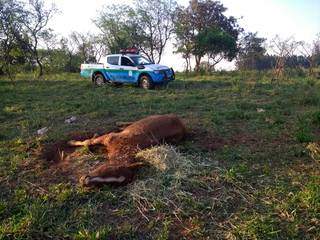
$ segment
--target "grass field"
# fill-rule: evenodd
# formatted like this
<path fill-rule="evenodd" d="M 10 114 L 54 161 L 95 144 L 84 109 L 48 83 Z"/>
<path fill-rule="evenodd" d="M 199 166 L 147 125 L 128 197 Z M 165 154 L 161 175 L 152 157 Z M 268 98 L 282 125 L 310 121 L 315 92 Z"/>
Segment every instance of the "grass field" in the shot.
<path fill-rule="evenodd" d="M 230 73 L 210 76 L 188 77 L 181 76 L 166 88 L 148 91 L 130 86 L 96 88 L 87 80 L 81 79 L 76 75 L 58 75 L 42 81 L 17 80 L 15 86 L 5 79 L 0 81 L 0 239 L 242 239 L 320 239 L 320 80 L 298 78 L 272 83 L 266 75 Z M 127 186 L 118 188 L 105 187 L 101 189 L 87 190 L 76 185 L 57 170 L 53 171 L 54 166 L 37 154 L 47 145 L 67 138 L 76 131 L 112 130 L 117 121 L 133 121 L 149 114 L 177 113 L 184 121 L 189 131 L 188 138 L 172 150 L 168 145 L 163 148 L 174 152 L 178 165 L 181 158 L 180 178 L 173 174 L 161 175 L 161 182 L 149 181 L 153 176 L 148 169 L 140 169 L 135 182 Z M 97 160 L 98 156 L 87 149 L 80 149 L 87 161 Z M 35 131 L 44 127 L 50 128 L 44 136 L 38 137 Z M 77 121 L 71 125 L 64 122 L 69 116 L 77 116 Z M 138 186 L 145 183 L 142 194 L 135 194 Z"/>

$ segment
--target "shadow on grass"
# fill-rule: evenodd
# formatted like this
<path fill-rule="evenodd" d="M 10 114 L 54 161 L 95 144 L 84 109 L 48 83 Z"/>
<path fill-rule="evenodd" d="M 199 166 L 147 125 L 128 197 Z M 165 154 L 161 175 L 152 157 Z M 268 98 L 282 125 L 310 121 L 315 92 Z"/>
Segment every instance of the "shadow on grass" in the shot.
<path fill-rule="evenodd" d="M 179 89 L 206 89 L 215 88 L 213 89 L 222 88 L 226 88 L 232 86 L 232 83 L 228 82 L 218 81 L 201 80 L 197 81 L 193 80 L 192 81 L 186 80 L 176 80 L 176 81 L 169 83 L 168 88 Z"/>
<path fill-rule="evenodd" d="M 82 83 L 91 84 L 90 80 L 74 79 L 76 80 L 38 80 L 34 81 L 28 80 L 22 80 L 16 81 L 14 85 L 11 81 L 3 80 L 0 81 L 0 86 L 7 87 L 5 86 L 19 87 L 24 86 L 33 87 L 50 86 L 73 85 L 71 86 L 78 85 L 84 85 Z M 221 88 L 230 87 L 233 83 L 219 80 L 176 80 L 171 82 L 170 81 L 166 88 L 181 89 L 199 89 L 206 88 L 204 89 L 211 88 Z M 133 84 L 126 84 L 123 86 L 136 86 Z M 108 87 L 114 87 L 111 85 L 107 84 Z M 119 88 L 118 86 L 113 88 Z"/>

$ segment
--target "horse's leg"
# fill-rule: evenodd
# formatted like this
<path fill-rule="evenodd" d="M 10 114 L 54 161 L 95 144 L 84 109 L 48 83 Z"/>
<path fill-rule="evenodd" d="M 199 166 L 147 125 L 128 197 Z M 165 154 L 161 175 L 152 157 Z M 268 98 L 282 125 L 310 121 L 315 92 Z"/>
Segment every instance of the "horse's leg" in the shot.
<path fill-rule="evenodd" d="M 68 141 L 68 145 L 73 146 L 88 146 L 102 144 L 100 145 L 105 145 L 105 140 L 108 136 L 108 134 L 106 134 L 99 137 L 95 137 L 88 139 L 87 139 L 83 141 L 78 141 L 74 140 Z"/>

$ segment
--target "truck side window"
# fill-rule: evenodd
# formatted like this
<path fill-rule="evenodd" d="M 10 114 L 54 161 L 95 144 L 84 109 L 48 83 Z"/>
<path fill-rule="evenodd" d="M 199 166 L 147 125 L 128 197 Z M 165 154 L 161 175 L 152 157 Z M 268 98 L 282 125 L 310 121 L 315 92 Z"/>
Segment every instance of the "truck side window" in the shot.
<path fill-rule="evenodd" d="M 129 59 L 125 57 L 121 57 L 121 65 L 124 66 L 134 66 L 134 65 Z"/>
<path fill-rule="evenodd" d="M 107 57 L 107 63 L 111 65 L 119 65 L 119 57 L 117 56 L 109 56 L 111 57 Z"/>

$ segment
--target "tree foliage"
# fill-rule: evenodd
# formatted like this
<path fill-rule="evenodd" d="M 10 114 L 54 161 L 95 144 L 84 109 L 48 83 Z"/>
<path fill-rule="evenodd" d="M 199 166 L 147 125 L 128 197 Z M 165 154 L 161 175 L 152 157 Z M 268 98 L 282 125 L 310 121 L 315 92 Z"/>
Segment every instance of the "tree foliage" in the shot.
<path fill-rule="evenodd" d="M 195 44 L 196 48 L 195 52 L 199 55 L 203 55 L 207 54 L 208 60 L 209 70 L 213 70 L 216 64 L 218 64 L 222 59 L 233 60 L 236 56 L 238 49 L 236 40 L 228 33 L 218 28 L 215 27 L 211 28 L 207 28 L 202 31 L 197 35 Z"/>
<path fill-rule="evenodd" d="M 177 41 L 176 46 L 178 52 L 182 53 L 185 58 L 194 55 L 196 64 L 195 69 L 198 72 L 200 68 L 201 59 L 206 55 L 213 60 L 213 66 L 224 58 L 231 60 L 235 57 L 237 50 L 236 44 L 238 40 L 239 35 L 242 30 L 238 24 L 236 18 L 232 17 L 227 17 L 225 13 L 227 9 L 219 1 L 205 0 L 200 1 L 192 0 L 187 7 L 179 7 L 176 12 L 175 28 L 175 32 L 177 36 Z"/>
<path fill-rule="evenodd" d="M 171 0 L 162 0 L 158 1 L 154 0 L 145 0 L 141 1 L 135 1 L 134 8 L 132 8 L 126 5 L 116 5 L 108 6 L 103 10 L 95 21 L 96 24 L 103 33 L 104 41 L 111 53 L 118 53 L 123 48 L 136 47 L 147 57 L 154 62 L 160 62 L 164 49 L 173 33 L 173 21 L 175 5 L 175 2 Z"/>
<path fill-rule="evenodd" d="M 103 41 L 103 37 L 101 36 L 88 33 L 85 34 L 77 32 L 72 32 L 70 36 L 70 43 L 75 47 L 76 51 L 77 54 L 80 55 L 82 63 L 83 62 L 99 62 L 99 61 L 104 54 L 105 54 L 107 49 Z"/>
<path fill-rule="evenodd" d="M 176 49 L 175 53 L 180 53 L 185 60 L 185 68 L 187 72 L 192 71 L 191 64 L 191 57 L 193 56 L 193 52 L 195 48 L 195 41 L 194 43 L 195 35 L 195 29 L 191 21 L 190 15 L 187 9 L 181 7 L 177 7 L 175 15 L 177 16 L 174 19 L 174 30 L 176 37 L 174 45 Z"/>
<path fill-rule="evenodd" d="M 130 20 L 135 18 L 135 14 L 134 10 L 130 7 L 126 5 L 110 5 L 112 6 L 105 7 L 98 17 L 94 21 L 98 28 L 102 31 L 103 41 L 107 48 L 110 53 L 119 53 L 120 49 L 130 47 L 134 45 L 134 41 L 136 34 L 136 29 L 134 25 L 135 23 Z"/>
<path fill-rule="evenodd" d="M 27 54 L 29 54 L 28 58 L 35 62 L 39 68 L 39 72 L 38 76 L 41 77 L 43 74 L 43 65 L 42 61 L 44 56 L 39 55 L 39 49 L 41 45 L 49 42 L 52 37 L 52 29 L 48 28 L 48 23 L 51 18 L 56 11 L 55 6 L 46 7 L 44 0 L 29 0 L 28 4 L 23 5 L 24 9 L 22 25 L 22 32 L 15 32 L 15 36 L 19 43 L 23 48 L 27 49 Z"/>
<path fill-rule="evenodd" d="M 24 16 L 23 7 L 21 3 L 11 0 L 1 0 L 0 3 L 0 72 L 6 73 L 10 79 L 13 79 L 18 67 L 26 62 L 24 54 L 25 49 L 21 46 L 15 36 L 15 33 L 21 32 L 22 27 L 21 23 Z"/>
<path fill-rule="evenodd" d="M 244 34 L 240 42 L 240 48 L 236 64 L 239 70 L 261 70 L 267 68 L 266 59 L 264 59 L 267 50 L 265 49 L 266 40 L 265 38 L 261 38 L 257 36 L 257 33 L 253 33 L 249 32 L 249 33 Z"/>
<path fill-rule="evenodd" d="M 311 45 L 304 42 L 298 42 L 291 38 L 283 40 L 278 36 L 272 39 L 269 48 L 270 54 L 268 54 L 266 48 L 267 44 L 265 38 L 257 37 L 257 33 L 247 33 L 242 38 L 240 42 L 240 50 L 238 55 L 236 64 L 239 70 L 268 70 L 273 69 L 274 71 L 275 77 L 280 77 L 284 75 L 286 69 L 294 69 L 309 68 L 316 66 L 314 50 L 314 45 Z"/>
<path fill-rule="evenodd" d="M 1 16 L 1 44 L 3 48 L 2 54 L 4 54 L 6 59 L 5 62 L 7 70 L 12 65 L 14 58 L 17 58 L 18 54 L 20 59 L 24 58 L 29 61 L 30 64 L 36 63 L 39 68 L 39 77 L 43 76 L 43 69 L 42 58 L 39 52 L 41 44 L 46 45 L 52 38 L 52 30 L 46 26 L 56 10 L 54 6 L 48 7 L 45 4 L 43 0 L 30 0 L 27 2 L 24 1 L 0 0 Z"/>
<path fill-rule="evenodd" d="M 311 44 L 304 41 L 299 42 L 298 50 L 299 52 L 305 59 L 308 63 L 309 67 L 309 75 L 311 76 L 315 75 L 315 68 L 320 65 L 320 34 L 318 34 L 316 38 Z"/>
<path fill-rule="evenodd" d="M 173 33 L 174 28 L 173 23 L 174 13 L 176 5 L 175 1 L 171 0 L 135 0 L 136 8 L 135 10 L 136 14 L 136 25 L 138 30 L 137 35 L 138 39 L 135 43 L 142 52 L 153 62 L 159 63 L 163 54 L 165 46 L 167 45 L 168 41 Z"/>

